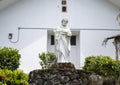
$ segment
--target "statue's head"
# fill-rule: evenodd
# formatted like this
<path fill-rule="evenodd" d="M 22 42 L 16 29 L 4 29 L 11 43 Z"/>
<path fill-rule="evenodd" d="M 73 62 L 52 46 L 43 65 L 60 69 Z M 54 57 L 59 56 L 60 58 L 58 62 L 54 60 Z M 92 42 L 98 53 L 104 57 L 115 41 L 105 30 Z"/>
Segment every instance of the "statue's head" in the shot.
<path fill-rule="evenodd" d="M 62 19 L 61 24 L 62 22 L 62 26 L 65 26 L 63 27 L 67 26 L 68 20 L 69 19 Z"/>

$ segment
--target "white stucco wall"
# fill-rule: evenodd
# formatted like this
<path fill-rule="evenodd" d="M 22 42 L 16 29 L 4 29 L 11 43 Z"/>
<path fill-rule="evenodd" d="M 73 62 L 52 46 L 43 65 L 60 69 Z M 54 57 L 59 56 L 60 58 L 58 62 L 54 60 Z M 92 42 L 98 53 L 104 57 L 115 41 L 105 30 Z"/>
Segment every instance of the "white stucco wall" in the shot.
<path fill-rule="evenodd" d="M 69 27 L 75 29 L 75 28 L 82 29 L 110 29 L 118 29 L 120 28 L 115 18 L 119 12 L 118 8 L 117 8 L 110 3 L 105 0 L 67 0 L 67 13 L 62 13 L 61 10 L 61 0 L 49 0 L 51 1 L 45 0 L 19 0 L 17 3 L 1 11 L 0 12 L 0 46 L 7 46 L 16 48 L 20 50 L 21 55 L 22 55 L 20 68 L 27 72 L 34 69 L 40 68 L 39 63 L 38 56 L 37 56 L 39 52 L 46 51 L 47 49 L 46 44 L 47 46 L 47 38 L 46 40 L 47 35 L 47 31 L 30 29 L 32 30 L 20 30 L 20 39 L 18 43 L 10 43 L 8 39 L 8 33 L 13 33 L 13 40 L 14 42 L 17 38 L 17 31 L 18 27 L 33 28 L 53 28 L 57 27 L 60 23 L 60 20 L 66 16 L 69 20 Z M 101 46 L 101 41 L 106 37 L 110 35 L 118 34 L 120 32 L 104 31 L 80 31 L 80 55 L 81 67 L 83 64 L 84 57 L 91 55 L 101 55 L 99 54 L 114 56 L 114 48 L 111 44 L 110 41 L 109 43 L 110 45 L 107 46 L 107 48 Z"/>
<path fill-rule="evenodd" d="M 32 31 L 28 30 L 26 31 L 20 32 L 22 33 L 21 36 L 25 38 L 26 38 L 24 42 L 20 42 L 21 46 L 25 44 L 23 43 L 27 41 L 28 40 L 32 40 L 28 42 L 30 43 L 28 44 L 26 44 L 21 50 L 20 48 L 20 52 L 21 56 L 22 56 L 20 61 L 21 61 L 20 69 L 22 69 L 26 72 L 28 72 L 32 70 L 41 68 L 39 61 L 40 63 L 39 55 L 38 57 L 39 53 L 46 52 L 47 50 L 47 46 L 46 48 L 47 42 L 47 30 L 34 30 Z M 22 36 L 22 34 L 25 35 L 27 32 L 27 35 L 26 36 Z"/>

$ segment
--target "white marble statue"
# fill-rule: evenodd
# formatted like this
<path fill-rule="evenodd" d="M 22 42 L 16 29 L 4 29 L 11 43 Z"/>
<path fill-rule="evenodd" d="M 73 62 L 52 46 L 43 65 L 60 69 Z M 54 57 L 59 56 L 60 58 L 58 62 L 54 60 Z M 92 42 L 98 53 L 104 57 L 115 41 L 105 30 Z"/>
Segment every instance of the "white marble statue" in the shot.
<path fill-rule="evenodd" d="M 60 26 L 54 30 L 55 40 L 55 49 L 58 63 L 59 62 L 69 62 L 70 52 L 70 47 L 71 49 L 70 43 L 70 39 L 72 35 L 71 31 L 67 26 L 68 20 L 66 19 L 62 19 L 61 24 L 61 26 Z"/>

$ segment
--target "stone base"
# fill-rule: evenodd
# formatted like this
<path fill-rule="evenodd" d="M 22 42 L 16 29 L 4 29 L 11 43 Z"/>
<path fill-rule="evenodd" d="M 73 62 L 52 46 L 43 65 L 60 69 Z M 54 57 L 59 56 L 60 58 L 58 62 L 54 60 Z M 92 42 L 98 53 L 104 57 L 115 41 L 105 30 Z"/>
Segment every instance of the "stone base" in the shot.
<path fill-rule="evenodd" d="M 102 79 L 98 76 L 97 76 L 90 72 L 87 72 L 83 70 L 79 70 L 75 69 L 74 65 L 71 63 L 56 63 L 52 65 L 50 69 L 44 69 L 31 71 L 29 75 L 29 81 L 28 79 L 29 85 L 102 85 Z"/>

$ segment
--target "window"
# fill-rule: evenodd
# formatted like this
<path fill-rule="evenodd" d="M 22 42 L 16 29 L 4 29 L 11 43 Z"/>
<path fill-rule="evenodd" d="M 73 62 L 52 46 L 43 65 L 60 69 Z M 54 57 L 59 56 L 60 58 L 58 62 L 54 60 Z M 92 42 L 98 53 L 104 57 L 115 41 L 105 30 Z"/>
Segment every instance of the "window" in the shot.
<path fill-rule="evenodd" d="M 62 0 L 62 5 L 66 5 L 66 0 Z"/>
<path fill-rule="evenodd" d="M 67 12 L 67 4 L 66 6 L 67 2 L 66 0 L 62 0 L 62 12 Z"/>
<path fill-rule="evenodd" d="M 66 6 L 62 6 L 62 12 L 67 12 L 67 10 Z"/>
<path fill-rule="evenodd" d="M 71 37 L 71 45 L 76 45 L 76 36 L 74 35 L 72 36 Z"/>
<path fill-rule="evenodd" d="M 75 45 L 76 45 L 76 36 L 74 34 L 72 37 L 71 35 L 71 40 L 70 41 L 72 46 Z M 54 39 L 54 35 L 51 35 L 51 45 L 54 45 L 55 43 Z"/>
<path fill-rule="evenodd" d="M 51 45 L 54 45 L 54 35 L 51 35 Z"/>

